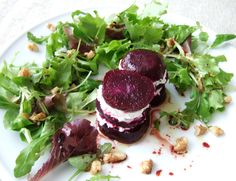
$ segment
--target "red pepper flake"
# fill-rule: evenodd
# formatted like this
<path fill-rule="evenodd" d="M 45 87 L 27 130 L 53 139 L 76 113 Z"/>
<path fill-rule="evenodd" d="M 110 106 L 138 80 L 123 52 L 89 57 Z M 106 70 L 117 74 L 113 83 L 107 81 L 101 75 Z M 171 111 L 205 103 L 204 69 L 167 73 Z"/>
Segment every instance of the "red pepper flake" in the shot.
<path fill-rule="evenodd" d="M 175 174 L 173 172 L 169 172 L 169 175 L 172 176 Z"/>
<path fill-rule="evenodd" d="M 211 146 L 206 142 L 204 142 L 202 143 L 203 147 L 208 148 Z"/>
<path fill-rule="evenodd" d="M 162 171 L 163 170 L 157 170 L 156 172 L 156 176 L 160 176 Z"/>
<path fill-rule="evenodd" d="M 162 148 L 159 148 L 158 153 L 157 151 L 158 155 L 161 155 Z"/>
<path fill-rule="evenodd" d="M 161 146 L 164 147 L 166 145 L 162 143 Z"/>
<path fill-rule="evenodd" d="M 155 150 L 151 153 L 153 154 L 157 154 L 157 152 Z"/>
<path fill-rule="evenodd" d="M 132 169 L 132 167 L 128 165 L 127 164 L 127 168 Z"/>

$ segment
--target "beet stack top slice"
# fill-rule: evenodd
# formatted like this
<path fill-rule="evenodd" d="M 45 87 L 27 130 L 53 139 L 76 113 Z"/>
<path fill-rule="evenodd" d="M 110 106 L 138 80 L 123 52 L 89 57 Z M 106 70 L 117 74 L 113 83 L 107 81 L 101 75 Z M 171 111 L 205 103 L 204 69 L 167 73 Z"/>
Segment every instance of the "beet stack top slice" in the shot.
<path fill-rule="evenodd" d="M 150 50 L 140 49 L 135 49 L 137 50 L 133 50 L 127 53 L 120 62 L 120 69 L 124 70 L 128 70 L 140 73 L 140 74 L 148 77 L 154 81 L 154 82 L 159 80 L 163 78 L 166 70 L 166 68 L 163 62 L 163 59 L 162 55 L 156 52 Z"/>
<path fill-rule="evenodd" d="M 145 107 L 150 103 L 154 96 L 154 87 L 152 82 L 151 79 L 150 79 L 135 72 L 124 70 L 112 70 L 108 72 L 107 72 L 104 78 L 103 85 L 102 93 L 105 100 L 107 104 L 114 108 L 128 112 L 132 112 L 137 111 Z"/>

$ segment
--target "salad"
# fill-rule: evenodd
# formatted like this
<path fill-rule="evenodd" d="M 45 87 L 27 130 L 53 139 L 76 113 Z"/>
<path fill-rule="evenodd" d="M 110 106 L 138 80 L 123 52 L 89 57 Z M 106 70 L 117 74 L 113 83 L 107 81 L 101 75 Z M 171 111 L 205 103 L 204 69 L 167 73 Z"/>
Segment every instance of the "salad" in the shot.
<path fill-rule="evenodd" d="M 28 48 L 33 51 L 37 51 L 37 44 L 45 45 L 46 51 L 45 60 L 41 66 L 31 62 L 20 66 L 3 62 L 0 74 L 0 108 L 5 110 L 3 122 L 6 129 L 18 132 L 22 141 L 28 143 L 27 147 L 20 152 L 15 162 L 14 175 L 18 178 L 29 174 L 34 164 L 45 151 L 50 148 L 50 155 L 48 160 L 36 174 L 28 180 L 39 180 L 52 169 L 63 162 L 67 161 L 78 170 L 70 179 L 74 179 L 78 174 L 92 168 L 94 161 L 103 159 L 104 163 L 110 163 L 104 161 L 105 157 L 111 153 L 113 149 L 111 143 L 100 144 L 96 141 L 99 133 L 95 127 L 91 125 L 89 120 L 77 118 L 79 117 L 94 114 L 96 107 L 97 91 L 103 80 L 96 79 L 96 75 L 101 74 L 101 66 L 105 66 L 109 70 L 118 69 L 120 61 L 128 52 L 139 49 L 152 51 L 161 54 L 168 73 L 169 84 L 173 85 L 179 94 L 185 96 L 186 90 L 191 92 L 189 99 L 185 104 L 185 108 L 170 112 L 160 110 L 160 117 L 153 122 L 154 128 L 158 130 L 160 121 L 164 119 L 177 128 L 187 129 L 197 120 L 201 121 L 206 127 L 210 127 L 211 116 L 216 112 L 222 112 L 230 101 L 230 97 L 225 93 L 225 89 L 234 75 L 220 68 L 219 63 L 228 61 L 224 55 L 216 56 L 210 55 L 209 51 L 232 39 L 236 38 L 235 34 L 217 34 L 214 41 L 210 43 L 208 34 L 197 21 L 196 26 L 170 24 L 164 21 L 162 17 L 167 13 L 167 6 L 155 0 L 141 9 L 137 6 L 133 5 L 118 14 L 110 20 L 106 20 L 95 11 L 92 14 L 78 10 L 71 13 L 72 21 L 68 22 L 59 22 L 56 26 L 50 25 L 51 33 L 46 36 L 37 37 L 31 32 L 27 32 L 27 38 L 31 42 Z M 98 169 L 90 180 L 109 179 L 118 179 L 118 176 L 106 175 L 100 175 Z M 126 159 L 127 155 L 120 153 L 121 161 Z"/>

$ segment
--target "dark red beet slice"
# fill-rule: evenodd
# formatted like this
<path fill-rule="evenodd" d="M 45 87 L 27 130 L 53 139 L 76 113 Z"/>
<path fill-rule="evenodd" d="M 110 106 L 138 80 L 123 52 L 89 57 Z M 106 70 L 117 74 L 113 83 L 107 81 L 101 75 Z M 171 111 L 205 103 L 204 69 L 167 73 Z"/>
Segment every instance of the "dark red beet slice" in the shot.
<path fill-rule="evenodd" d="M 153 81 L 157 81 L 163 78 L 164 75 L 166 70 L 165 64 L 163 63 L 163 59 L 162 55 L 161 55 L 156 52 L 149 50 L 141 49 L 138 49 L 128 52 L 120 62 L 120 65 L 121 69 L 133 71 L 140 73 L 142 75 L 149 77 Z"/>
<path fill-rule="evenodd" d="M 99 121 L 98 124 L 99 130 L 105 135 L 111 139 L 114 140 L 116 140 L 123 143 L 130 144 L 135 142 L 142 138 L 143 136 L 147 131 L 149 127 L 150 123 L 149 113 L 147 116 L 142 123 L 138 125 L 134 128 L 130 130 L 125 130 L 127 131 L 121 132 L 117 129 L 119 128 L 108 128 L 106 124 L 102 125 L 103 126 L 99 125 Z"/>
<path fill-rule="evenodd" d="M 125 38 L 124 34 L 125 26 L 124 24 L 119 24 L 115 22 L 114 22 L 110 24 L 109 27 L 106 28 L 106 36 L 111 39 L 114 40 L 118 40 L 123 39 Z"/>
<path fill-rule="evenodd" d="M 97 110 L 102 118 L 105 119 L 106 119 L 106 121 L 116 126 L 119 126 L 125 128 L 133 128 L 142 123 L 143 123 L 143 122 L 146 118 L 146 117 L 148 114 L 150 110 L 150 108 L 147 109 L 143 112 L 142 117 L 136 118 L 131 122 L 129 123 L 122 121 L 117 120 L 116 118 L 112 117 L 109 115 L 105 114 L 101 108 L 100 103 L 97 99 L 96 104 L 96 106 Z"/>
<path fill-rule="evenodd" d="M 151 106 L 154 107 L 161 105 L 165 100 L 166 98 L 166 90 L 164 86 L 160 92 L 160 95 L 156 95 L 151 102 Z"/>
<path fill-rule="evenodd" d="M 148 105 L 151 101 L 154 96 L 154 87 L 152 82 L 150 79 L 135 72 L 124 70 L 112 70 L 108 72 L 107 72 L 104 78 L 103 85 L 102 93 L 105 100 L 107 104 L 114 108 L 125 111 L 130 112 L 136 111 L 141 109 Z"/>

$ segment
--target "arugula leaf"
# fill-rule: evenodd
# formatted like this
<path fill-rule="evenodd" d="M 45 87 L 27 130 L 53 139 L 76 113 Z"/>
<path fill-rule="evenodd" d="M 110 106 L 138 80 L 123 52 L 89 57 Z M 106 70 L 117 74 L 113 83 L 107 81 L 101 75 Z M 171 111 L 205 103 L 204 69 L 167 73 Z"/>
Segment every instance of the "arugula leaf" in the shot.
<path fill-rule="evenodd" d="M 75 37 L 80 39 L 81 38 L 84 42 L 89 43 L 95 43 L 100 44 L 104 41 L 105 37 L 105 32 L 107 24 L 106 23 L 98 14 L 95 10 L 94 13 L 95 16 L 93 16 L 89 13 L 85 13 L 81 11 L 78 10 L 72 13 L 72 17 L 75 23 L 73 26 L 74 30 L 73 33 Z"/>
<path fill-rule="evenodd" d="M 197 30 L 197 28 L 192 26 L 184 25 L 171 25 L 165 32 L 164 36 L 166 39 L 173 38 L 180 44 L 184 42 L 191 34 Z"/>
<path fill-rule="evenodd" d="M 0 95 L 0 109 L 12 109 L 16 108 L 15 109 L 20 107 L 16 104 L 10 101 L 6 98 Z"/>
<path fill-rule="evenodd" d="M 35 162 L 39 158 L 42 153 L 46 148 L 49 145 L 50 141 L 51 135 L 45 135 L 41 137 L 32 141 L 26 148 L 21 151 L 16 160 L 16 164 L 14 170 L 14 176 L 18 178 L 25 175 L 31 171 L 31 169 Z"/>
<path fill-rule="evenodd" d="M 7 77 L 2 73 L 0 73 L 0 86 L 12 94 L 17 96 L 18 94 L 19 96 L 19 90 L 18 86 L 14 83 Z"/>
<path fill-rule="evenodd" d="M 47 41 L 48 40 L 48 36 L 45 36 L 37 37 L 34 35 L 32 34 L 34 33 L 28 32 L 27 31 L 27 36 L 28 40 L 30 40 L 35 43 L 40 44 L 41 44 Z"/>
<path fill-rule="evenodd" d="M 85 181 L 102 181 L 107 180 L 105 181 L 110 181 L 114 179 L 120 179 L 120 177 L 118 176 L 104 175 L 103 175 L 98 174 L 94 176 L 87 180 Z"/>
<path fill-rule="evenodd" d="M 220 34 L 216 35 L 216 38 L 211 46 L 211 48 L 215 48 L 223 43 L 227 41 L 229 41 L 236 38 L 236 35 L 234 34 Z"/>
<path fill-rule="evenodd" d="M 207 32 L 202 32 L 199 34 L 199 38 L 200 40 L 205 42 L 208 41 L 209 36 Z"/>
<path fill-rule="evenodd" d="M 5 112 L 3 120 L 4 126 L 6 128 L 11 129 L 12 127 L 12 123 L 17 117 L 19 113 L 19 111 L 20 110 L 16 109 L 13 108 L 9 109 Z"/>
<path fill-rule="evenodd" d="M 72 113 L 73 114 L 81 114 L 85 113 L 94 112 L 95 108 L 95 104 L 91 107 L 89 107 L 86 109 L 87 108 L 85 107 L 94 102 L 95 103 L 97 93 L 97 89 L 94 89 L 91 93 L 81 92 L 73 92 L 68 94 L 67 98 L 67 102 L 68 112 Z"/>
<path fill-rule="evenodd" d="M 65 33 L 64 30 L 65 25 L 63 23 L 59 22 L 57 26 L 56 31 L 51 34 L 48 38 L 46 45 L 46 56 L 47 60 L 48 60 L 52 59 L 55 55 L 55 52 L 61 49 L 66 49 L 68 46 L 68 38 Z"/>
<path fill-rule="evenodd" d="M 92 162 L 93 161 L 96 159 L 96 154 L 83 154 L 85 155 L 75 156 L 77 157 L 72 157 L 68 159 L 69 163 L 74 167 L 82 171 L 85 171 Z"/>
<path fill-rule="evenodd" d="M 126 40 L 112 40 L 112 41 L 108 43 L 104 43 L 96 49 L 96 55 L 94 59 L 98 61 L 99 63 L 104 65 L 110 69 L 118 68 L 118 65 L 119 61 L 124 54 L 129 50 L 131 46 L 131 42 Z"/>
<path fill-rule="evenodd" d="M 112 149 L 112 144 L 110 143 L 104 143 L 102 146 L 101 144 L 99 149 L 100 149 L 102 155 L 105 154 L 110 153 Z"/>

